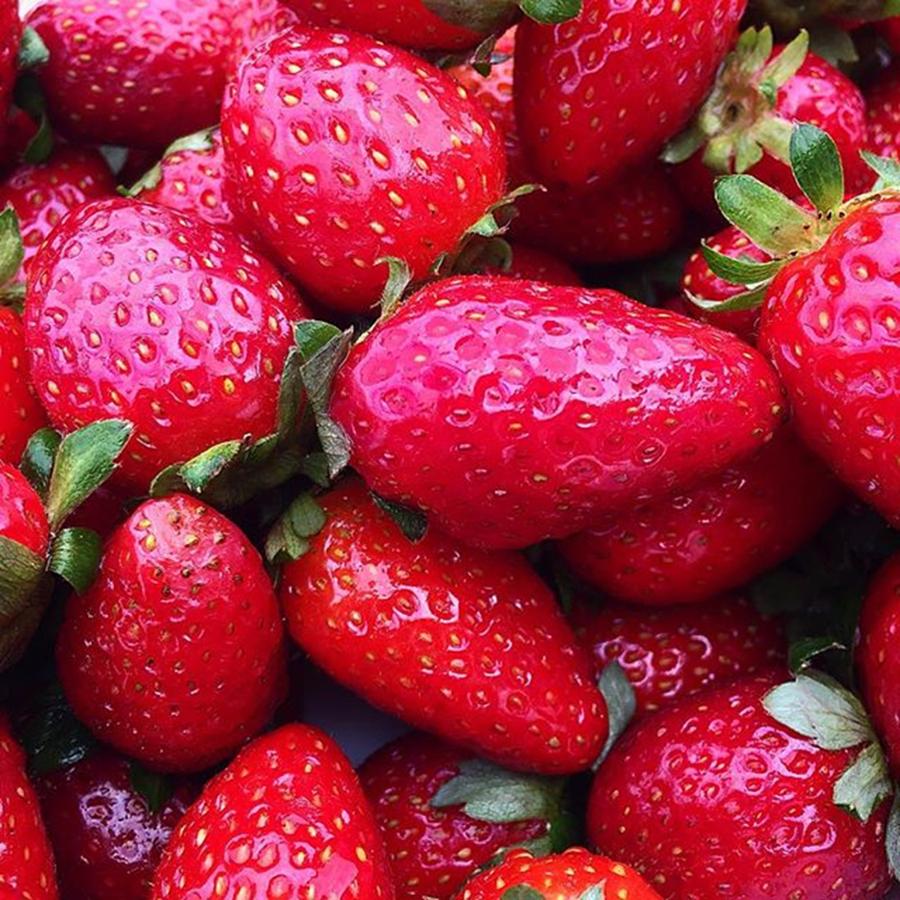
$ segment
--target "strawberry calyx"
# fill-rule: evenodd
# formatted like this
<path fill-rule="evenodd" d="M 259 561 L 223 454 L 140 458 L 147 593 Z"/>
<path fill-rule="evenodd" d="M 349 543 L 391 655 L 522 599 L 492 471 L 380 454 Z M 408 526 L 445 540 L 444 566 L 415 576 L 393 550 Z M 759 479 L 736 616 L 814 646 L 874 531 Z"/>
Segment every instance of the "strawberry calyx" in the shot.
<path fill-rule="evenodd" d="M 18 218 L 12 207 L 8 206 L 0 212 L 0 304 L 14 307 L 21 313 L 25 295 L 25 284 L 19 277 L 24 257 L 24 247 L 22 242 Z"/>
<path fill-rule="evenodd" d="M 637 698 L 633 687 L 624 670 L 617 661 L 612 661 L 604 667 L 598 680 L 598 688 L 605 701 L 608 720 L 608 736 L 602 751 L 593 766 L 594 771 L 602 764 L 635 715 L 637 708 Z"/>
<path fill-rule="evenodd" d="M 159 161 L 129 188 L 120 188 L 120 192 L 123 196 L 138 197 L 143 191 L 155 188 L 159 185 L 163 175 L 162 166 L 167 157 L 179 152 L 188 151 L 212 151 L 216 148 L 213 137 L 219 129 L 217 125 L 212 127 L 178 138 L 167 147 Z"/>
<path fill-rule="evenodd" d="M 45 162 L 53 151 L 55 141 L 47 110 L 46 100 L 35 70 L 46 64 L 50 57 L 49 50 L 37 31 L 30 26 L 23 29 L 17 60 L 18 73 L 14 89 L 14 104 L 38 124 L 38 128 L 28 143 L 22 155 L 23 161 L 33 164 Z"/>
<path fill-rule="evenodd" d="M 582 0 L 423 0 L 423 5 L 433 13 L 450 24 L 467 29 L 478 34 L 487 34 L 500 32 L 511 26 L 521 14 L 545 25 L 559 24 L 577 16 L 581 12 Z"/>
<path fill-rule="evenodd" d="M 501 900 L 550 900 L 547 896 L 537 889 L 529 885 L 517 885 L 505 890 L 501 895 Z M 606 900 L 605 887 L 605 882 L 599 882 L 587 889 L 579 896 L 578 900 Z"/>

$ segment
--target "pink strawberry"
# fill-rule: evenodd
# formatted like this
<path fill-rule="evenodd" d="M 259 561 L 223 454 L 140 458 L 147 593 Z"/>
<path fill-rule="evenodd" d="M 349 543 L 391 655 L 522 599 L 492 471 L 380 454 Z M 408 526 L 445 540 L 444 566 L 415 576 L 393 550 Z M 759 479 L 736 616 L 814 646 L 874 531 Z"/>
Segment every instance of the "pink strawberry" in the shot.
<path fill-rule="evenodd" d="M 8 307 L 0 307 L 0 402 L 0 461 L 18 463 L 28 440 L 34 432 L 45 425 L 46 417 L 31 385 L 27 367 L 27 357 L 24 329 L 18 314 Z"/>
<path fill-rule="evenodd" d="M 223 113 L 222 132 L 237 205 L 293 276 L 323 304 L 342 311 L 365 312 L 377 302 L 388 275 L 385 257 L 404 259 L 416 279 L 426 275 L 440 255 L 453 252 L 464 235 L 503 194 L 505 171 L 501 142 L 488 115 L 451 78 L 415 56 L 358 35 L 293 28 L 258 47 L 243 64 L 237 81 L 229 88 Z"/>

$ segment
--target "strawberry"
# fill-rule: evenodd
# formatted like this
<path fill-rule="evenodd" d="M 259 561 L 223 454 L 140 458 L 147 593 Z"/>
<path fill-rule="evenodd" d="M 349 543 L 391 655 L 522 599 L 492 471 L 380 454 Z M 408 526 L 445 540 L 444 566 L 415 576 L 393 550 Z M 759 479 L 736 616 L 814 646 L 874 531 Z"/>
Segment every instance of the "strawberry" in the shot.
<path fill-rule="evenodd" d="M 578 847 L 574 847 L 560 854 L 536 860 L 526 848 L 511 851 L 496 867 L 491 868 L 472 879 L 460 894 L 460 900 L 501 900 L 508 897 L 527 897 L 532 900 L 582 900 L 589 897 L 616 898 L 623 900 L 661 900 L 660 895 L 635 871 L 627 866 Z"/>
<path fill-rule="evenodd" d="M 314 728 L 293 723 L 254 741 L 209 783 L 178 825 L 156 874 L 151 900 L 199 900 L 205 898 L 321 897 L 336 900 L 390 900 L 394 897 L 387 860 L 374 819 L 350 764 L 333 741 Z"/>
<path fill-rule="evenodd" d="M 542 181 L 561 182 L 578 187 L 609 185 L 628 170 L 655 158 L 667 141 L 680 131 L 710 89 L 718 67 L 732 42 L 747 0 L 701 0 L 697 2 L 666 4 L 629 3 L 612 5 L 606 0 L 584 0 L 581 13 L 575 20 L 549 28 L 527 20 L 519 28 L 516 53 L 516 98 L 521 136 L 534 169 Z"/>
<path fill-rule="evenodd" d="M 283 568 L 280 595 L 291 635 L 317 665 L 375 705 L 418 727 L 450 740 L 505 766 L 550 774 L 571 773 L 587 768 L 600 752 L 607 735 L 607 708 L 591 677 L 589 662 L 545 585 L 522 557 L 512 553 L 489 554 L 465 548 L 431 529 L 414 544 L 368 494 L 361 482 L 352 478 L 320 499 L 327 521 L 310 543 L 309 551 Z"/>
<path fill-rule="evenodd" d="M 5 145 L 5 132 L 7 117 L 15 80 L 21 31 L 17 0 L 0 0 L 0 165 L 8 156 Z"/>
<path fill-rule="evenodd" d="M 503 851 L 526 844 L 536 852 L 547 852 L 569 838 L 567 824 L 560 805 L 561 781 L 511 773 L 471 756 L 465 751 L 419 732 L 402 737 L 375 752 L 359 769 L 360 779 L 379 825 L 391 865 L 398 898 L 453 898 L 468 877 Z"/>
<path fill-rule="evenodd" d="M 880 156 L 896 159 L 900 158 L 900 65 L 895 64 L 880 74 L 878 78 L 870 87 L 866 94 L 866 105 L 868 120 L 869 148 Z M 900 25 L 898 25 L 898 37 L 900 37 Z"/>
<path fill-rule="evenodd" d="M 845 495 L 825 467 L 785 428 L 753 459 L 728 467 L 691 490 L 684 491 L 616 516 L 607 516 L 604 523 L 564 541 L 559 547 L 566 561 L 581 578 L 610 595 L 632 602 L 662 606 L 706 600 L 743 585 L 794 555 L 834 514 Z"/>
<path fill-rule="evenodd" d="M 631 864 L 668 897 L 691 900 L 738 896 L 753 900 L 775 897 L 845 898 L 884 897 L 890 882 L 884 851 L 884 829 L 889 805 L 882 802 L 890 790 L 878 749 L 859 701 L 828 678 L 810 673 L 781 686 L 776 675 L 759 675 L 682 701 L 639 722 L 627 732 L 602 765 L 591 788 L 587 824 L 590 842 L 602 851 Z"/>
<path fill-rule="evenodd" d="M 40 777 L 36 783 L 44 820 L 56 861 L 58 880 L 63 896 L 91 900 L 141 900 L 148 897 L 154 872 L 172 832 L 197 792 L 186 779 L 169 786 L 156 777 L 151 784 L 161 792 L 151 800 L 137 789 L 148 777 L 123 758 L 107 750 L 97 750 L 76 764 Z"/>
<path fill-rule="evenodd" d="M 26 326 L 34 385 L 53 423 L 65 431 L 101 418 L 118 415 L 133 422 L 136 435 L 124 458 L 119 481 L 141 491 L 163 467 L 188 459 L 210 446 L 249 435 L 259 439 L 275 430 L 280 374 L 293 341 L 292 323 L 306 314 L 295 292 L 268 262 L 230 230 L 219 229 L 164 208 L 121 198 L 87 204 L 64 220 L 34 258 L 26 305 Z"/>
<path fill-rule="evenodd" d="M 281 619 L 272 585 L 257 553 L 243 534 L 221 514 L 193 498 L 177 493 L 164 499 L 145 501 L 113 534 L 105 546 L 98 577 L 86 593 L 70 598 L 57 644 L 57 662 L 62 685 L 75 714 L 105 742 L 153 768 L 169 771 L 198 771 L 226 758 L 268 722 L 286 687 L 286 667 Z"/>
<path fill-rule="evenodd" d="M 176 0 L 102 0 L 87 4 L 79 0 L 45 0 L 29 14 L 25 22 L 36 30 L 49 50 L 49 61 L 37 71 L 54 125 L 72 139 L 84 143 L 111 144 L 152 149 L 162 149 L 179 136 L 214 124 L 217 119 L 232 45 L 231 4 L 228 0 L 198 0 L 189 4 Z"/>
<path fill-rule="evenodd" d="M 7 541 L 13 541 L 25 547 L 37 556 L 44 557 L 49 544 L 50 528 L 42 500 L 19 470 L 4 462 L 0 462 L 0 536 Z"/>
<path fill-rule="evenodd" d="M 487 268 L 486 273 L 506 276 L 520 280 L 535 281 L 564 286 L 581 286 L 583 282 L 578 274 L 570 265 L 559 258 L 542 250 L 522 244 L 514 244 L 511 249 L 512 257 L 507 268 L 503 265 Z"/>
<path fill-rule="evenodd" d="M 234 44 L 233 51 L 233 58 L 230 68 L 235 71 L 242 60 L 259 44 L 286 28 L 298 23 L 299 19 L 296 13 L 280 0 L 244 0 L 232 12 L 232 23 Z"/>
<path fill-rule="evenodd" d="M 466 543 L 488 547 L 524 547 L 547 537 L 563 537 L 582 529 L 602 514 L 663 495 L 752 453 L 770 438 L 780 414 L 781 397 L 774 375 L 760 356 L 733 337 L 662 310 L 649 309 L 613 291 L 588 291 L 487 276 L 446 280 L 421 290 L 352 349 L 336 379 L 330 413 L 348 437 L 352 463 L 373 489 L 388 498 L 427 510 L 434 524 Z"/>
<path fill-rule="evenodd" d="M 9 900 L 55 900 L 59 896 L 55 880 L 53 856 L 41 818 L 37 797 L 26 775 L 24 754 L 11 735 L 5 717 L 0 716 L 0 895 Z"/>
<path fill-rule="evenodd" d="M 760 615 L 745 597 L 724 595 L 706 603 L 674 608 L 647 609 L 628 604 L 606 603 L 596 609 L 583 602 L 575 606 L 573 620 L 579 640 L 592 653 L 598 675 L 613 661 L 618 662 L 631 682 L 636 696 L 638 713 L 652 712 L 682 697 L 697 693 L 709 687 L 768 669 L 784 658 L 786 646 L 783 633 L 775 622 Z"/>
<path fill-rule="evenodd" d="M 47 422 L 43 410 L 30 383 L 27 370 L 27 357 L 24 328 L 18 314 L 8 307 L 0 307 L 0 399 L 0 462 L 18 463 L 29 437 Z"/>
<path fill-rule="evenodd" d="M 502 197 L 505 171 L 501 141 L 489 117 L 450 76 L 409 54 L 358 35 L 293 28 L 260 45 L 243 63 L 237 81 L 229 87 L 223 112 L 222 133 L 237 206 L 300 284 L 329 308 L 350 312 L 366 312 L 376 302 L 387 279 L 386 256 L 404 259 L 415 278 L 423 278 L 442 254 L 452 253 L 466 233 Z"/>

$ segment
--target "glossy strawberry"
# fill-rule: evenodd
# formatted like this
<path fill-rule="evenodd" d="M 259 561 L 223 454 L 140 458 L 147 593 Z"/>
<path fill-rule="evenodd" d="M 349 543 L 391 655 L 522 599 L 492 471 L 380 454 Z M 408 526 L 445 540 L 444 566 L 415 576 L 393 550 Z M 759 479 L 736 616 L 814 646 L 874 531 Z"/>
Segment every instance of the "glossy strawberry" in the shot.
<path fill-rule="evenodd" d="M 26 775 L 24 754 L 12 737 L 5 717 L 0 716 L 0 896 L 13 900 L 56 900 L 58 893 L 55 880 L 53 856 L 41 818 L 37 797 Z"/>
<path fill-rule="evenodd" d="M 526 889 L 545 900 L 580 900 L 599 891 L 601 897 L 625 900 L 660 900 L 661 896 L 635 871 L 628 866 L 589 852 L 582 848 L 574 847 L 561 854 L 535 860 L 526 848 L 515 850 L 506 856 L 500 864 L 481 873 L 470 881 L 460 895 L 460 900 L 502 900 L 511 890 L 519 897 L 518 890 Z"/>
<path fill-rule="evenodd" d="M 587 768 L 600 752 L 607 733 L 607 713 L 604 700 L 592 681 L 588 656 L 581 650 L 549 591 L 521 556 L 510 553 L 490 554 L 465 548 L 430 528 L 421 541 L 412 543 L 393 520 L 375 504 L 360 481 L 351 478 L 320 499 L 328 520 L 307 553 L 283 569 L 280 594 L 291 635 L 320 667 L 374 704 L 416 726 L 466 747 L 505 766 L 550 774 L 575 772 Z"/>
<path fill-rule="evenodd" d="M 775 622 L 760 615 L 745 597 L 725 595 L 705 603 L 669 609 L 647 609 L 635 605 L 606 602 L 597 609 L 582 601 L 572 613 L 578 639 L 593 653 L 597 675 L 612 661 L 617 661 L 633 684 L 639 713 L 652 712 L 684 696 L 695 694 L 707 688 L 766 670 L 784 659 L 786 648 L 784 634 Z"/>
<path fill-rule="evenodd" d="M 97 750 L 76 764 L 41 777 L 36 784 L 47 832 L 53 847 L 60 890 L 63 897 L 84 900 L 145 900 L 149 895 L 153 875 L 173 830 L 197 792 L 185 779 L 170 786 L 171 794 L 157 809 L 151 809 L 146 798 L 137 791 L 130 762 L 106 750 Z"/>
<path fill-rule="evenodd" d="M 581 286 L 583 282 L 578 274 L 570 265 L 554 255 L 530 246 L 519 243 L 512 245 L 512 257 L 508 270 L 504 271 L 504 267 L 491 267 L 486 270 L 487 274 L 505 275 L 519 280 L 536 281 L 550 284 L 568 286 Z"/>
<path fill-rule="evenodd" d="M 405 259 L 415 277 L 424 277 L 441 254 L 454 251 L 463 235 L 503 194 L 505 167 L 500 139 L 488 115 L 447 75 L 410 54 L 358 35 L 294 28 L 263 44 L 246 59 L 226 98 L 221 128 L 238 208 L 256 228 L 290 273 L 323 304 L 342 311 L 365 312 L 376 304 L 388 275 L 384 257 Z"/>
<path fill-rule="evenodd" d="M 7 115 L 14 84 L 21 29 L 19 18 L 17 0 L 0 0 L 0 165 L 11 157 L 7 151 L 5 134 Z"/>
<path fill-rule="evenodd" d="M 612 6 L 605 0 L 586 0 L 577 19 L 549 28 L 527 20 L 519 28 L 516 56 L 516 96 L 521 134 L 531 162 L 542 181 L 561 182 L 577 186 L 611 184 L 630 168 L 655 158 L 667 140 L 679 131 L 709 91 L 717 68 L 731 46 L 746 0 L 704 0 L 700 2 L 653 5 L 632 0 Z"/>
<path fill-rule="evenodd" d="M 47 551 L 49 540 L 49 525 L 42 500 L 18 469 L 4 462 L 0 462 L 0 537 L 19 543 L 38 556 L 43 558 Z"/>
<path fill-rule="evenodd" d="M 611 595 L 626 601 L 656 605 L 698 602 L 743 585 L 792 556 L 828 521 L 846 495 L 824 466 L 785 428 L 753 459 L 729 467 L 690 490 L 684 491 L 616 516 L 608 516 L 604 523 L 570 538 L 559 545 L 565 559 L 582 579 Z"/>
<path fill-rule="evenodd" d="M 280 0 L 242 0 L 233 11 L 232 23 L 234 44 L 231 68 L 233 74 L 244 58 L 258 45 L 284 29 L 296 24 L 301 20 L 296 13 Z"/>
<path fill-rule="evenodd" d="M 154 768 L 167 771 L 198 771 L 226 758 L 267 723 L 282 697 L 286 676 L 282 624 L 273 588 L 257 553 L 243 534 L 223 516 L 190 496 L 176 494 L 164 499 L 146 501 L 116 530 L 105 546 L 98 577 L 86 593 L 70 597 L 57 646 L 57 663 L 65 694 L 77 716 L 108 744 Z"/>
<path fill-rule="evenodd" d="M 468 544 L 494 547 L 524 547 L 546 537 L 563 537 L 585 527 L 602 513 L 665 494 L 753 452 L 770 438 L 780 414 L 781 397 L 771 369 L 759 355 L 731 336 L 664 311 L 646 308 L 613 291 L 586 291 L 490 277 L 445 280 L 420 291 L 356 345 L 337 377 L 330 412 L 349 438 L 352 463 L 373 489 L 390 498 L 426 510 L 434 524 Z"/>
<path fill-rule="evenodd" d="M 88 204 L 65 219 L 35 257 L 26 302 L 26 321 L 33 383 L 54 425 L 66 431 L 101 418 L 124 417 L 135 425 L 135 435 L 121 463 L 120 481 L 140 490 L 165 466 L 188 459 L 210 446 L 246 435 L 260 438 L 275 431 L 278 390 L 283 363 L 293 342 L 292 323 L 307 316 L 293 289 L 281 278 L 275 268 L 235 234 L 160 207 L 120 198 Z"/>
<path fill-rule="evenodd" d="M 10 308 L 3 306 L 0 310 L 0 461 L 18 464 L 30 435 L 46 424 L 45 414 L 31 386 L 28 372 L 24 330 L 20 317 Z"/>
<path fill-rule="evenodd" d="M 880 74 L 867 91 L 866 96 L 869 148 L 879 156 L 900 159 L 900 65 L 896 64 Z M 900 25 L 897 33 L 900 35 Z"/>
<path fill-rule="evenodd" d="M 390 900 L 394 896 L 386 856 L 372 815 L 352 768 L 337 746 L 321 732 L 304 725 L 288 725 L 255 740 L 236 757 L 225 770 L 211 780 L 176 829 L 156 876 L 151 900 L 204 900 L 213 896 L 241 900 L 248 898 L 303 896 L 349 900 Z"/>
<path fill-rule="evenodd" d="M 81 0 L 45 0 L 28 15 L 27 24 L 35 28 L 49 49 L 49 60 L 38 71 L 54 125 L 71 138 L 81 142 L 161 149 L 179 136 L 210 126 L 217 120 L 232 42 L 232 4 L 226 0 L 152 0 L 100 0 L 96 3 L 85 3 Z"/>

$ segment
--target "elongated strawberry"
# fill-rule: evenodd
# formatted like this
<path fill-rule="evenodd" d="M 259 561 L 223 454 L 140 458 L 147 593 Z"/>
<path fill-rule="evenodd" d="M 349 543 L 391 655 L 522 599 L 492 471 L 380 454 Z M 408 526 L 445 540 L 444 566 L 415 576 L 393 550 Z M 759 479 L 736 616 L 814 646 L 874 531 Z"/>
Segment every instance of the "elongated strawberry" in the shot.
<path fill-rule="evenodd" d="M 588 657 L 577 644 L 552 595 L 520 555 L 492 554 L 470 550 L 430 529 L 418 543 L 411 542 L 387 513 L 379 508 L 358 479 L 345 481 L 321 499 L 327 522 L 310 543 L 310 550 L 283 569 L 280 592 L 291 635 L 317 664 L 378 707 L 501 764 L 551 774 L 576 772 L 591 765 L 607 737 L 607 709 L 592 679 Z"/>
<path fill-rule="evenodd" d="M 630 168 L 647 162 L 661 151 L 665 142 L 679 132 L 711 87 L 717 68 L 731 46 L 746 0 L 704 0 L 700 2 L 659 5 L 631 2 L 612 7 L 606 0 L 585 0 L 579 18 L 551 28 L 526 21 L 519 27 L 516 55 L 516 97 L 521 135 L 531 161 L 541 180 L 580 186 L 610 184 Z"/>
<path fill-rule="evenodd" d="M 336 745 L 325 734 L 305 725 L 288 725 L 254 741 L 237 756 L 224 771 L 211 780 L 176 829 L 155 878 L 152 900 L 182 900 L 218 897 L 242 900 L 246 897 L 319 897 L 337 900 L 390 900 L 394 896 L 387 860 L 374 819 L 351 766 Z"/>
<path fill-rule="evenodd" d="M 121 198 L 88 204 L 65 219 L 35 257 L 26 302 L 26 322 L 33 383 L 53 423 L 65 431 L 111 415 L 126 418 L 135 425 L 135 437 L 124 457 L 120 479 L 141 490 L 165 466 L 188 459 L 210 446 L 249 435 L 257 439 L 275 431 L 280 375 L 293 340 L 291 323 L 307 316 L 296 294 L 272 266 L 233 232 L 213 227 L 170 210 Z"/>
<path fill-rule="evenodd" d="M 8 159 L 5 145 L 5 133 L 8 109 L 12 94 L 15 78 L 17 56 L 21 34 L 17 0 L 0 0 L 0 165 Z"/>
<path fill-rule="evenodd" d="M 27 365 L 28 360 L 23 326 L 18 314 L 6 306 L 0 309 L 0 406 L 0 461 L 15 463 L 19 461 L 29 437 L 46 423 L 46 417 L 31 385 Z"/>
<path fill-rule="evenodd" d="M 826 523 L 846 495 L 827 469 L 785 427 L 754 459 L 728 467 L 697 486 L 617 516 L 608 516 L 605 522 L 559 544 L 564 558 L 578 575 L 593 586 L 623 600 L 657 606 L 701 601 L 742 586 L 792 556 Z"/>
<path fill-rule="evenodd" d="M 358 35 L 293 28 L 263 44 L 247 58 L 228 93 L 223 113 L 222 132 L 237 205 L 297 281 L 326 306 L 344 311 L 367 312 L 377 301 L 388 275 L 385 257 L 404 259 L 415 278 L 424 277 L 442 254 L 453 252 L 464 235 L 502 196 L 506 172 L 501 143 L 490 117 L 448 76 L 416 57 Z"/>
<path fill-rule="evenodd" d="M 547 537 L 562 537 L 584 528 L 603 513 L 665 494 L 751 453 L 769 439 L 780 414 L 781 394 L 770 369 L 759 355 L 732 336 L 665 311 L 646 308 L 612 291 L 586 291 L 490 277 L 448 279 L 420 291 L 356 345 L 337 377 L 330 412 L 349 438 L 352 463 L 373 489 L 389 498 L 427 510 L 434 523 L 465 543 L 493 547 L 523 547 Z"/>
<path fill-rule="evenodd" d="M 66 695 L 77 716 L 105 742 L 154 768 L 167 771 L 198 771 L 224 759 L 268 722 L 284 691 L 286 672 L 282 625 L 273 588 L 256 551 L 240 531 L 223 516 L 194 498 L 178 494 L 142 504 L 106 543 L 97 580 L 85 594 L 70 598 L 57 644 L 57 666 Z"/>

